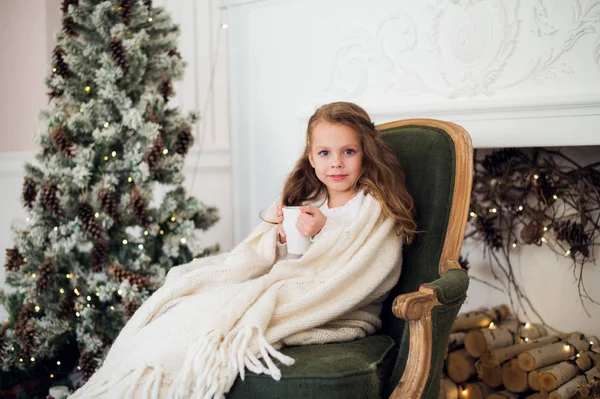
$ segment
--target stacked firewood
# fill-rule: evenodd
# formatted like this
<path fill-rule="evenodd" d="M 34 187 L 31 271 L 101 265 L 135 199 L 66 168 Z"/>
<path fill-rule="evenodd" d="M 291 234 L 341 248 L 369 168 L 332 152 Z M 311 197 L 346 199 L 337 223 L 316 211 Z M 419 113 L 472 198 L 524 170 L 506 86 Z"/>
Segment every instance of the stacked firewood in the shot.
<path fill-rule="evenodd" d="M 521 323 L 511 313 L 506 304 L 490 309 L 481 309 L 459 315 L 453 324 L 447 348 L 445 363 L 445 373 L 442 377 L 439 399 L 565 399 L 600 398 L 600 341 L 594 336 L 587 337 L 579 332 L 559 334 L 550 334 L 544 326 L 532 323 Z"/>

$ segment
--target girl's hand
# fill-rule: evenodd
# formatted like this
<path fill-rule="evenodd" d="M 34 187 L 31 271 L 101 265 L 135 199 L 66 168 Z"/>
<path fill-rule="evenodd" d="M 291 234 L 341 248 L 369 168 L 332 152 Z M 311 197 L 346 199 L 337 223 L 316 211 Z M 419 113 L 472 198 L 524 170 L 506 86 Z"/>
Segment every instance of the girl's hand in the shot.
<path fill-rule="evenodd" d="M 282 223 L 283 223 L 284 218 L 283 216 L 282 205 L 279 205 L 277 211 L 278 232 L 278 236 L 280 244 L 285 244 L 287 240 L 286 239 L 286 235 L 283 229 Z"/>
<path fill-rule="evenodd" d="M 298 217 L 296 225 L 299 231 L 302 235 L 312 237 L 319 233 L 324 226 L 327 219 L 325 215 L 321 212 L 319 208 L 312 206 L 301 206 L 300 209 L 301 213 Z"/>

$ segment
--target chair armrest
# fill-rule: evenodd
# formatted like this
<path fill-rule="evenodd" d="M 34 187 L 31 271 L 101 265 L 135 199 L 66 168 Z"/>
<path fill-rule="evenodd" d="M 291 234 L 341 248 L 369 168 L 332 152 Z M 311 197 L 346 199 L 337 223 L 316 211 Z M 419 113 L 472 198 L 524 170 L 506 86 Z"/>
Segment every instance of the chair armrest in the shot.
<path fill-rule="evenodd" d="M 451 314 L 455 315 L 465 298 L 469 279 L 467 273 L 461 269 L 450 269 L 435 281 L 420 286 L 419 291 L 401 295 L 395 298 L 392 307 L 393 312 L 397 317 L 407 320 L 409 324 L 410 338 L 408 357 L 403 375 L 390 397 L 394 399 L 416 398 L 422 398 L 428 386 L 432 372 L 439 378 L 438 364 L 432 365 L 432 359 L 439 359 L 439 356 L 434 356 L 434 350 L 440 350 L 440 348 L 434 348 L 433 335 L 434 318 L 432 312 L 434 308 L 440 309 L 444 313 L 448 313 L 442 308 L 449 308 Z M 452 323 L 445 328 L 441 327 L 441 335 L 436 330 L 436 340 L 443 339 L 445 343 Z"/>

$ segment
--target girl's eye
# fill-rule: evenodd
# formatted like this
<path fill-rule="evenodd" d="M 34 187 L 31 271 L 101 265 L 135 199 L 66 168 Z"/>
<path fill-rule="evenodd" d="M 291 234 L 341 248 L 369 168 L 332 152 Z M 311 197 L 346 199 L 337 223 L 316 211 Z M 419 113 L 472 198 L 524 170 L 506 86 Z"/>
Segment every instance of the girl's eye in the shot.
<path fill-rule="evenodd" d="M 324 150 L 322 151 L 321 152 L 320 150 L 319 155 L 324 156 L 328 155 L 329 153 L 328 151 Z"/>
<path fill-rule="evenodd" d="M 355 150 L 351 149 L 346 149 L 344 152 L 344 154 L 349 155 L 354 154 L 355 152 Z"/>

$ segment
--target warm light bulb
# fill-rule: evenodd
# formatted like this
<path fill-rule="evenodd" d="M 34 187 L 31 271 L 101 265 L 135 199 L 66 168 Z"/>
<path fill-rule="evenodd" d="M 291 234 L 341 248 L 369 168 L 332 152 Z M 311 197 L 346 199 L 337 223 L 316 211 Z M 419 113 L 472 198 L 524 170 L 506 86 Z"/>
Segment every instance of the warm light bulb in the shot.
<path fill-rule="evenodd" d="M 181 243 L 185 244 L 186 243 L 186 239 L 185 238 L 181 238 Z"/>
<path fill-rule="evenodd" d="M 568 250 L 565 252 L 565 256 L 569 256 L 571 252 L 572 251 Z"/>
<path fill-rule="evenodd" d="M 104 125 L 105 128 L 108 128 L 109 124 L 109 122 L 105 122 Z"/>
<path fill-rule="evenodd" d="M 121 242 L 125 245 L 129 244 L 127 243 L 129 242 L 125 239 Z"/>
<path fill-rule="evenodd" d="M 113 156 L 111 157 L 116 157 L 117 154 L 116 151 L 112 151 L 111 155 Z"/>
<path fill-rule="evenodd" d="M 86 86 L 84 90 L 87 94 L 88 93 L 91 91 L 91 87 L 90 86 Z"/>
<path fill-rule="evenodd" d="M 526 322 L 524 328 L 530 328 L 530 326 L 531 326 L 529 322 Z"/>
<path fill-rule="evenodd" d="M 33 357 L 31 357 L 30 360 L 31 362 L 35 362 L 35 358 Z"/>
<path fill-rule="evenodd" d="M 61 365 L 61 362 L 59 361 L 56 362 L 57 365 Z"/>
<path fill-rule="evenodd" d="M 36 305 L 35 307 L 35 311 L 38 312 L 40 311 L 40 309 L 39 305 Z"/>
<path fill-rule="evenodd" d="M 529 338 L 525 337 L 527 338 L 524 338 L 525 343 L 526 342 L 529 342 Z"/>
<path fill-rule="evenodd" d="M 565 344 L 563 348 L 564 348 L 565 351 L 569 351 L 570 350 L 570 346 L 569 344 Z"/>
<path fill-rule="evenodd" d="M 557 195 L 553 195 L 553 199 L 556 200 L 558 199 L 558 196 Z"/>
<path fill-rule="evenodd" d="M 99 213 L 97 211 L 94 216 L 96 217 L 94 218 L 98 218 L 99 217 Z"/>
<path fill-rule="evenodd" d="M 98 298 L 100 295 L 100 294 L 101 293 L 97 292 L 95 293 Z"/>
<path fill-rule="evenodd" d="M 523 209 L 523 206 L 519 206 L 518 209 L 520 211 L 524 210 Z"/>
<path fill-rule="evenodd" d="M 148 19 L 148 22 L 152 22 L 153 20 L 152 16 L 151 18 L 150 16 Z"/>
<path fill-rule="evenodd" d="M 164 149 L 163 152 L 163 154 L 167 155 L 168 153 L 168 149 Z"/>
<path fill-rule="evenodd" d="M 91 301 L 91 296 L 88 295 L 86 298 L 88 301 Z"/>
<path fill-rule="evenodd" d="M 533 179 L 537 179 L 535 180 L 539 179 L 539 177 L 536 173 L 533 177 L 535 178 Z"/>
<path fill-rule="evenodd" d="M 543 229 L 544 231 L 548 231 L 548 227 L 545 226 Z"/>
<path fill-rule="evenodd" d="M 470 214 L 469 215 L 474 218 L 475 216 L 476 218 L 476 214 L 474 212 L 470 212 Z"/>
<path fill-rule="evenodd" d="M 128 176 L 128 181 L 130 184 L 133 180 L 131 176 L 129 178 Z"/>
<path fill-rule="evenodd" d="M 106 161 L 110 158 L 108 156 L 104 156 L 104 160 Z"/>
<path fill-rule="evenodd" d="M 54 378 L 54 374 L 50 374 L 50 377 L 51 379 Z"/>
<path fill-rule="evenodd" d="M 158 232 L 162 235 L 165 233 L 163 232 L 165 231 L 161 230 Z"/>
<path fill-rule="evenodd" d="M 517 243 L 515 241 L 512 245 L 513 248 L 516 248 L 517 247 Z"/>
<path fill-rule="evenodd" d="M 84 109 L 82 108 L 80 108 L 80 113 L 84 114 L 82 113 L 84 113 Z"/>
<path fill-rule="evenodd" d="M 114 306 L 110 306 L 110 309 L 113 310 L 115 309 Z"/>
<path fill-rule="evenodd" d="M 143 249 L 143 245 L 141 244 L 139 244 L 138 247 L 140 250 Z"/>
<path fill-rule="evenodd" d="M 120 290 L 117 291 L 118 295 L 122 295 L 122 290 L 118 289 Z"/>
<path fill-rule="evenodd" d="M 61 293 L 59 294 L 64 294 L 64 289 L 62 288 L 60 288 L 59 292 Z"/>
<path fill-rule="evenodd" d="M 496 327 L 494 322 L 490 322 L 489 327 L 490 329 L 494 329 Z"/>
<path fill-rule="evenodd" d="M 144 231 L 144 235 L 147 236 L 149 234 L 148 231 Z"/>
<path fill-rule="evenodd" d="M 544 237 L 542 237 L 541 240 L 544 244 L 545 243 L 547 242 L 547 239 Z"/>

